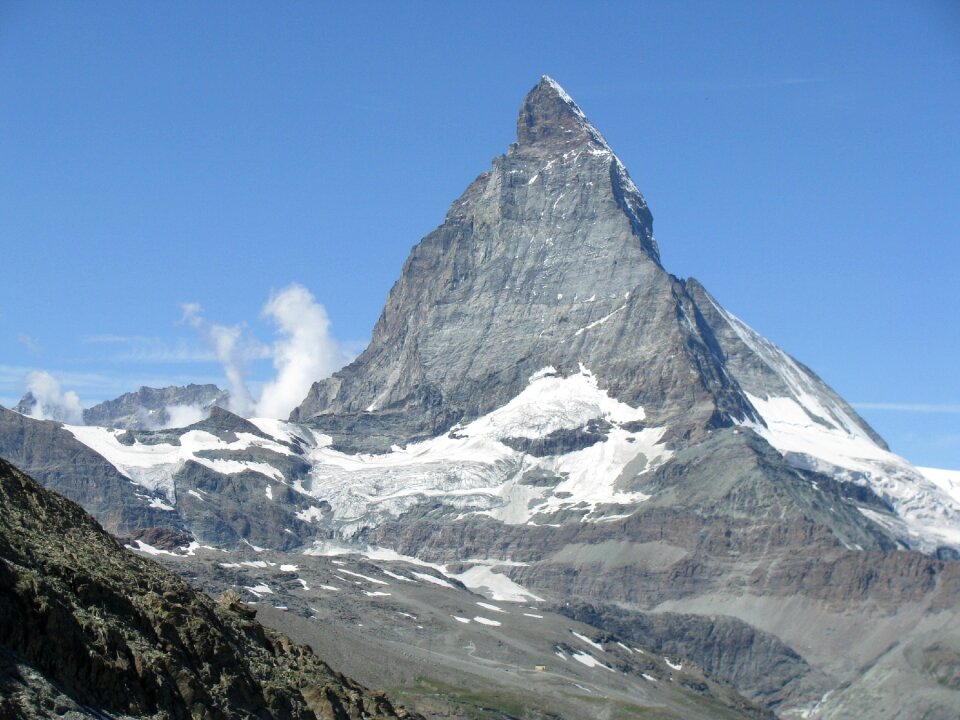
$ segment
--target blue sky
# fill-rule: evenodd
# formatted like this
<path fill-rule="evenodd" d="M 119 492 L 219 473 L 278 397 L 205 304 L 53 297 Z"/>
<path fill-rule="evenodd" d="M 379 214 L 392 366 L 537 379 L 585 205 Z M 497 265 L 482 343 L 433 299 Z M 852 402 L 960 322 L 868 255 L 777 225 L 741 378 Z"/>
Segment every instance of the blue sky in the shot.
<path fill-rule="evenodd" d="M 227 380 L 211 344 L 212 328 L 237 326 L 249 347 L 241 369 L 253 390 L 271 378 L 278 319 L 262 312 L 271 296 L 297 282 L 327 309 L 331 341 L 344 353 L 362 348 L 410 248 L 442 220 L 448 204 L 512 142 L 519 101 L 545 72 L 565 86 L 621 157 L 650 204 L 665 267 L 680 277 L 697 277 L 726 307 L 812 368 L 856 406 L 897 451 L 918 464 L 960 468 L 960 248 L 960 5 L 950 0 L 903 2 L 709 2 L 549 3 L 31 3 L 0 3 L 0 234 L 4 258 L 0 300 L 0 404 L 15 404 L 30 370 L 48 370 L 86 406 L 143 385 Z M 185 321 L 183 303 L 200 304 L 203 323 Z"/>

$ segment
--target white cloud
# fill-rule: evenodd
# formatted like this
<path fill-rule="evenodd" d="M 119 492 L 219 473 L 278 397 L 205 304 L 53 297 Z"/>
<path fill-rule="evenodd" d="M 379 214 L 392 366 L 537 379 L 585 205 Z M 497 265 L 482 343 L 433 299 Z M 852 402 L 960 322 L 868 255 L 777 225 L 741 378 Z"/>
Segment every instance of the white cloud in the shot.
<path fill-rule="evenodd" d="M 245 325 L 239 324 L 230 326 L 209 323 L 201 315 L 201 306 L 197 303 L 185 303 L 181 305 L 183 312 L 182 321 L 197 329 L 213 347 L 217 357 L 223 365 L 228 382 L 230 394 L 229 409 L 239 415 L 248 416 L 254 411 L 255 403 L 244 379 L 244 371 L 250 360 L 267 356 L 270 352 L 247 332 Z"/>
<path fill-rule="evenodd" d="M 230 392 L 230 405 L 232 410 L 242 415 L 247 415 L 253 407 L 253 400 L 243 378 L 243 373 L 246 362 L 242 349 L 243 330 L 241 325 L 231 326 L 211 325 L 208 331 L 213 342 L 217 356 L 223 364 L 228 381 Z"/>
<path fill-rule="evenodd" d="M 71 391 L 63 392 L 59 381 L 52 375 L 45 371 L 31 371 L 26 378 L 27 391 L 32 394 L 36 402 L 29 415 L 35 418 L 45 420 L 54 420 L 74 424 L 82 424 L 82 410 L 77 392 Z"/>
<path fill-rule="evenodd" d="M 209 323 L 202 316 L 202 309 L 198 303 L 184 303 L 182 322 L 196 328 L 213 347 L 225 370 L 231 395 L 230 410 L 240 415 L 285 418 L 304 398 L 313 382 L 324 378 L 353 358 L 353 353 L 330 335 L 330 321 L 325 309 L 305 287 L 295 283 L 271 295 L 261 314 L 276 326 L 277 338 L 269 348 L 253 338 L 244 324 L 222 325 Z M 273 379 L 264 384 L 256 400 L 244 375 L 250 361 L 271 356 L 276 373 Z"/>
<path fill-rule="evenodd" d="M 207 417 L 208 411 L 198 404 L 193 405 L 170 405 L 165 408 L 166 420 L 163 424 L 163 428 L 181 428 L 186 427 L 202 420 Z"/>
<path fill-rule="evenodd" d="M 339 368 L 349 359 L 349 354 L 330 334 L 330 322 L 325 309 L 305 287 L 295 283 L 272 295 L 262 312 L 277 325 L 278 338 L 272 348 L 273 363 L 277 373 L 275 379 L 265 384 L 256 407 L 257 416 L 284 418 L 303 400 L 313 382 L 326 377 Z"/>
<path fill-rule="evenodd" d="M 35 355 L 42 355 L 42 350 L 39 342 L 36 338 L 24 333 L 22 333 L 17 335 L 17 340 L 30 352 Z"/>

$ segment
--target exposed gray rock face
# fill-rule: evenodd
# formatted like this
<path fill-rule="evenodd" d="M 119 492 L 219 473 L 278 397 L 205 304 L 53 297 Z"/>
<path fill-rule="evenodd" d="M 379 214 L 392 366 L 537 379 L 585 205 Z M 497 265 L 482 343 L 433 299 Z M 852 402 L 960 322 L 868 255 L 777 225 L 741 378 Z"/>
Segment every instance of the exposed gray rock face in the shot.
<path fill-rule="evenodd" d="M 754 415 L 753 410 L 721 365 L 716 342 L 684 285 L 661 268 L 648 207 L 620 161 L 577 106 L 556 83 L 545 77 L 526 98 L 520 111 L 516 143 L 452 205 L 443 224 L 414 247 L 376 325 L 371 344 L 356 361 L 329 379 L 316 384 L 291 418 L 322 428 L 343 448 L 378 450 L 445 431 L 457 422 L 484 414 L 516 396 L 534 372 L 551 365 L 564 374 L 577 371 L 581 363 L 592 371 L 612 397 L 646 409 L 652 423 L 669 425 L 674 436 L 683 437 Z"/>
<path fill-rule="evenodd" d="M 260 473 L 248 471 L 226 475 L 189 460 L 179 469 L 174 477 L 178 488 L 177 512 L 199 540 L 221 547 L 233 547 L 245 541 L 255 546 L 286 550 L 298 547 L 316 536 L 316 528 L 298 518 L 295 513 L 319 504 L 281 483 L 272 483 Z M 267 496 L 264 489 L 271 486 L 271 495 Z"/>
<path fill-rule="evenodd" d="M 612 606 L 581 604 L 569 604 L 558 610 L 572 618 L 615 634 L 630 642 L 639 643 L 671 656 L 688 659 L 700 666 L 708 676 L 732 684 L 744 695 L 773 709 L 787 701 L 794 704 L 815 701 L 835 685 L 836 681 L 815 670 L 794 651 L 776 638 L 733 618 L 718 616 L 706 617 L 686 614 L 629 612 Z"/>
<path fill-rule="evenodd" d="M 171 415 L 171 408 L 195 408 L 197 412 L 205 412 L 215 405 L 226 406 L 230 394 L 212 384 L 199 385 L 191 384 L 186 386 L 170 386 L 162 388 L 141 387 L 138 391 L 122 395 L 118 398 L 100 403 L 83 411 L 83 424 L 135 430 L 149 430 L 168 426 L 172 419 L 175 423 L 177 418 Z"/>
<path fill-rule="evenodd" d="M 39 482 L 85 507 L 110 533 L 128 540 L 139 540 L 152 545 L 151 539 L 162 538 L 159 547 L 169 550 L 167 536 L 178 536 L 184 540 L 176 548 L 192 540 L 227 547 L 248 543 L 256 546 L 280 549 L 296 548 L 329 532 L 324 519 L 329 513 L 329 504 L 297 492 L 271 475 L 249 470 L 227 474 L 189 459 L 165 469 L 172 477 L 173 494 L 136 483 L 98 453 L 80 442 L 58 422 L 36 420 L 0 407 L 0 457 L 33 474 Z M 208 418 L 181 430 L 139 431 L 128 430 L 116 439 L 126 445 L 179 446 L 182 433 L 199 429 L 230 443 L 236 441 L 239 433 L 266 438 L 254 424 L 216 406 Z M 254 468 L 269 464 L 291 483 L 307 481 L 309 466 L 297 444 L 270 441 L 289 453 L 253 446 L 235 450 L 200 450 L 197 459 L 253 463 Z M 313 517 L 312 523 L 302 517 Z"/>
<path fill-rule="evenodd" d="M 143 528 L 156 527 L 183 529 L 182 523 L 170 513 L 151 506 L 152 494 L 135 485 L 104 458 L 77 440 L 57 422 L 35 420 L 0 406 L 0 456 L 34 477 L 43 484 L 82 505 L 112 533 L 127 536 Z"/>
<path fill-rule="evenodd" d="M 14 410 L 19 413 L 26 415 L 31 415 L 34 411 L 38 402 L 32 392 L 28 391 L 23 396 L 15 407 Z"/>
<path fill-rule="evenodd" d="M 535 439 L 523 437 L 511 438 L 505 438 L 500 441 L 515 450 L 537 457 L 563 454 L 583 449 L 602 441 L 610 427 L 610 423 L 600 420 L 590 421 L 585 427 L 566 430 L 556 430 L 544 437 Z"/>

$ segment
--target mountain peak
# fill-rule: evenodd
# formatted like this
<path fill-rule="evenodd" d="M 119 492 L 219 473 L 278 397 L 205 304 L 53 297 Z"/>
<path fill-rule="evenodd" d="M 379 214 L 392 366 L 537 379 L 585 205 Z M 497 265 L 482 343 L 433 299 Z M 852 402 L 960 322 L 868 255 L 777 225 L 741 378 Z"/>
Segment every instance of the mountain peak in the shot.
<path fill-rule="evenodd" d="M 517 140 L 520 145 L 532 145 L 544 142 L 550 142 L 566 144 L 580 144 L 586 142 L 593 142 L 609 149 L 602 136 L 590 122 L 577 104 L 558 82 L 545 74 L 539 82 L 527 95 L 522 103 L 517 123 Z"/>

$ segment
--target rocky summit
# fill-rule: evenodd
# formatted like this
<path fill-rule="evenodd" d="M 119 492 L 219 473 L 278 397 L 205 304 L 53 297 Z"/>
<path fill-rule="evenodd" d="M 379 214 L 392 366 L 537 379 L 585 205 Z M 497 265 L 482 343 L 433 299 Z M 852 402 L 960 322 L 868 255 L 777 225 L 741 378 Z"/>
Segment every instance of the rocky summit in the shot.
<path fill-rule="evenodd" d="M 521 103 L 515 143 L 454 202 L 441 225 L 416 244 L 390 292 L 369 346 L 353 363 L 315 385 L 288 420 L 239 417 L 217 407 L 204 419 L 167 429 L 64 425 L 0 411 L 0 454 L 85 506 L 126 543 L 169 564 L 202 587 L 287 609 L 263 617 L 336 653 L 316 632 L 318 623 L 348 638 L 360 658 L 396 658 L 390 681 L 428 715 L 459 718 L 492 707 L 503 716 L 587 718 L 651 712 L 663 717 L 956 718 L 960 707 L 960 499 L 952 485 L 896 456 L 857 413 L 812 371 L 730 313 L 697 280 L 675 278 L 662 266 L 647 204 L 622 163 L 581 109 L 555 81 L 544 76 Z M 377 664 L 343 655 L 364 678 L 376 678 Z M 520 658 L 544 674 L 521 677 Z"/>
<path fill-rule="evenodd" d="M 662 268 L 647 205 L 622 163 L 572 99 L 552 79 L 544 78 L 525 99 L 517 123 L 517 142 L 452 205 L 443 224 L 415 246 L 387 300 L 368 348 L 356 361 L 331 378 L 316 384 L 292 418 L 323 429 L 343 448 L 376 451 L 437 434 L 502 406 L 522 391 L 531 375 L 548 366 L 565 376 L 587 366 L 610 396 L 631 406 L 644 406 L 651 424 L 667 425 L 678 438 L 757 416 L 723 367 L 716 341 L 686 287 Z"/>

